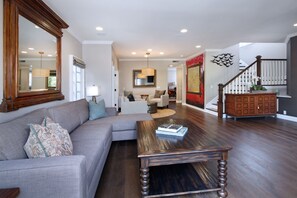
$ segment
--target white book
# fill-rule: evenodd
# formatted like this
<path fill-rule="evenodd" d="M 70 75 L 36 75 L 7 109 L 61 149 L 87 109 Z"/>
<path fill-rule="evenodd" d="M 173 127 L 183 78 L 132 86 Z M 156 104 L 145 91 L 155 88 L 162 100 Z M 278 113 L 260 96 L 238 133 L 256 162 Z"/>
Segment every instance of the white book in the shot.
<path fill-rule="evenodd" d="M 169 132 L 173 132 L 175 133 L 179 131 L 183 126 L 184 125 L 174 124 L 163 124 L 159 126 L 157 130 L 167 131 Z"/>
<path fill-rule="evenodd" d="M 169 131 L 160 130 L 158 129 L 156 130 L 156 134 L 168 135 L 177 136 L 181 137 L 185 135 L 188 129 L 188 127 L 182 127 L 181 129 L 174 133 Z"/>

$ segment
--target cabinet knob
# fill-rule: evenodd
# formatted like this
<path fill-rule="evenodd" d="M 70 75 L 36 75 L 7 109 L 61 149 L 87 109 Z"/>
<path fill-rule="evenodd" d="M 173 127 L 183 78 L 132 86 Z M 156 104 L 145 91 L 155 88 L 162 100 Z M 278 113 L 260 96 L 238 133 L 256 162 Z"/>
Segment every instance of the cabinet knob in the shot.
<path fill-rule="evenodd" d="M 257 109 L 259 110 L 260 108 L 258 105 Z"/>

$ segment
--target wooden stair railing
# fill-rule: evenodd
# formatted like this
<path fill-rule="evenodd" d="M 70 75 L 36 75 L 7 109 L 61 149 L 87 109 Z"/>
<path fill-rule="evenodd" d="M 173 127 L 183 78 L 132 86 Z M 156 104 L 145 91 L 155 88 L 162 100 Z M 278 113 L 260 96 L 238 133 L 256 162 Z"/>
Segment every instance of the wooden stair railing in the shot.
<path fill-rule="evenodd" d="M 224 93 L 234 93 L 239 94 L 246 93 L 250 91 L 250 86 L 253 84 L 271 86 L 277 86 L 286 85 L 286 77 L 287 73 L 286 69 L 286 65 L 287 59 L 264 59 L 263 60 L 261 56 L 257 56 L 255 61 L 247 67 L 226 83 L 218 85 L 218 117 L 222 119 L 224 112 Z"/>

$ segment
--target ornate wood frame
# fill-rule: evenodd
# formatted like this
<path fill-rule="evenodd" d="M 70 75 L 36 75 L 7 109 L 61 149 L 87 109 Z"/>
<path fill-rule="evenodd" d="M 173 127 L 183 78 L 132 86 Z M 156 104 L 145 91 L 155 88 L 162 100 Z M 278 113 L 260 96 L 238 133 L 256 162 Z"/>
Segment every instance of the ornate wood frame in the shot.
<path fill-rule="evenodd" d="M 3 87 L 3 100 L 0 106 L 0 112 L 7 112 L 16 110 L 22 107 L 30 106 L 51 101 L 64 99 L 64 96 L 61 91 L 61 40 L 63 33 L 61 28 L 68 28 L 68 25 L 43 2 L 40 0 L 4 0 L 4 16 L 3 51 L 4 51 L 3 58 L 3 80 L 4 78 Z M 19 33 L 18 29 L 19 15 L 21 15 L 45 30 L 57 38 L 57 52 L 56 65 L 57 85 L 57 89 L 53 90 L 33 92 L 19 93 L 18 88 L 17 76 L 18 60 L 18 39 Z"/>

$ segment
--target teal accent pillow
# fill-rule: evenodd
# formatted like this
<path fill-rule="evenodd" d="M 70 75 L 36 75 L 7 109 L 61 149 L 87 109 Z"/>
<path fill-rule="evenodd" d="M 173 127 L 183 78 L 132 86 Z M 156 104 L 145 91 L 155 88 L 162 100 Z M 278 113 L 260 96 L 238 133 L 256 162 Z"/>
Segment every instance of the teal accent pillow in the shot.
<path fill-rule="evenodd" d="M 89 120 L 94 120 L 100 118 L 106 117 L 107 115 L 106 111 L 105 110 L 105 104 L 104 100 L 101 100 L 97 103 L 96 103 L 93 101 L 89 101 Z"/>

